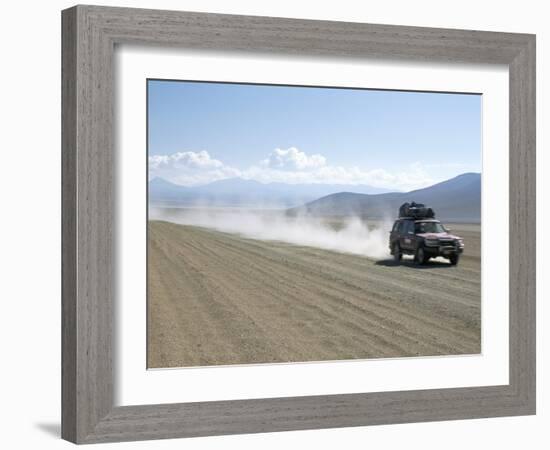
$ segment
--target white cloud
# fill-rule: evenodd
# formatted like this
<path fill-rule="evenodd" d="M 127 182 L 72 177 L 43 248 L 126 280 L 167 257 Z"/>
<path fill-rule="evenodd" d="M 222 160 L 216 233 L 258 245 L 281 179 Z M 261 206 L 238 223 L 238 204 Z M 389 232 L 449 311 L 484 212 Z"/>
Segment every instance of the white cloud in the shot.
<path fill-rule="evenodd" d="M 383 169 L 366 170 L 356 167 L 332 166 L 328 165 L 312 170 L 297 170 L 293 171 L 272 169 L 261 166 L 252 167 L 242 172 L 242 177 L 266 183 L 271 182 L 278 182 L 294 184 L 301 183 L 320 183 L 329 184 L 366 185 L 393 190 L 408 191 L 428 186 L 443 180 L 435 180 L 429 176 L 421 164 L 415 163 L 405 170 L 393 173 Z"/>
<path fill-rule="evenodd" d="M 149 157 L 150 168 L 156 170 L 168 167 L 183 169 L 206 169 L 219 168 L 224 165 L 221 161 L 211 158 L 208 152 L 203 150 L 204 151 L 195 152 L 191 151 L 174 153 L 170 155 L 154 155 Z"/>
<path fill-rule="evenodd" d="M 212 158 L 208 152 L 203 150 L 198 152 L 189 151 L 183 152 L 179 152 L 168 155 L 153 155 L 149 157 L 149 178 L 160 177 L 177 184 L 186 185 L 194 185 L 205 184 L 213 181 L 240 176 L 241 172 L 237 169 L 225 165 L 219 160 Z"/>
<path fill-rule="evenodd" d="M 262 161 L 262 166 L 268 168 L 286 170 L 306 170 L 313 169 L 324 166 L 326 163 L 326 158 L 319 154 L 308 155 L 294 147 L 287 149 L 275 149 L 268 157 L 268 158 Z"/>
<path fill-rule="evenodd" d="M 355 166 L 349 167 L 327 165 L 327 160 L 323 155 L 317 154 L 309 155 L 295 148 L 284 149 L 276 149 L 265 159 L 258 164 L 242 170 L 225 164 L 221 161 L 211 157 L 207 151 L 194 152 L 190 151 L 180 152 L 169 155 L 154 155 L 149 157 L 149 177 L 153 178 L 158 176 L 174 183 L 188 186 L 204 184 L 223 179 L 238 177 L 259 181 L 264 183 L 279 182 L 292 184 L 303 183 L 315 183 L 356 185 L 360 184 L 393 190 L 408 191 L 428 186 L 443 180 L 432 178 L 428 173 L 425 166 L 418 162 L 410 165 L 407 169 L 393 172 L 383 169 L 366 170 Z"/>

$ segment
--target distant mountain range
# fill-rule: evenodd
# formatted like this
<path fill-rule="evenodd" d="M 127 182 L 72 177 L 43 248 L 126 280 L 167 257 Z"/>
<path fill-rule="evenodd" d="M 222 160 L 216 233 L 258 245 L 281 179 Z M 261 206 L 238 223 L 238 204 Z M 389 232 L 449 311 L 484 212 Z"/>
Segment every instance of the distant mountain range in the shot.
<path fill-rule="evenodd" d="M 191 206 L 248 207 L 283 208 L 290 215 L 337 216 L 358 216 L 375 219 L 380 218 L 395 217 L 401 203 L 413 201 L 426 204 L 434 209 L 437 218 L 449 221 L 478 223 L 481 219 L 481 173 L 466 173 L 429 187 L 408 192 L 389 192 L 366 185 L 291 184 L 279 183 L 265 183 L 237 178 L 222 180 L 195 187 L 187 187 L 174 184 L 161 178 L 155 178 L 149 182 L 149 203 L 154 206 L 180 207 Z"/>
<path fill-rule="evenodd" d="M 303 206 L 289 209 L 287 213 L 291 215 L 297 215 L 302 214 L 318 216 L 358 216 L 375 219 L 388 217 L 392 218 L 396 216 L 399 206 L 405 202 L 413 201 L 426 204 L 435 210 L 436 218 L 448 221 L 480 223 L 481 217 L 481 173 L 466 173 L 429 187 L 404 193 L 396 192 L 371 195 L 351 192 L 341 192 L 332 194 L 307 203 Z"/>
<path fill-rule="evenodd" d="M 217 181 L 205 185 L 189 187 L 178 185 L 161 178 L 154 178 L 149 183 L 149 201 L 152 205 L 163 206 L 195 206 L 199 205 L 218 206 L 257 206 L 287 208 L 298 206 L 334 193 L 351 190 L 356 193 L 367 194 L 378 194 L 390 191 L 365 185 L 296 184 L 276 183 L 261 183 L 257 181 L 234 178 Z"/>

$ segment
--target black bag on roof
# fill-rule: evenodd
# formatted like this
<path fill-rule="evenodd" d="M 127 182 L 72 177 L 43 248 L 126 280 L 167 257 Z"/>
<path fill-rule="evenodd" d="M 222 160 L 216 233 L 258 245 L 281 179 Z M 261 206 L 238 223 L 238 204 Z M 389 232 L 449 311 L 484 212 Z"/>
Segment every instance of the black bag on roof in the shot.
<path fill-rule="evenodd" d="M 399 211 L 399 217 L 425 218 L 432 218 L 436 215 L 431 207 L 427 207 L 423 204 L 414 202 L 407 202 L 400 206 Z"/>

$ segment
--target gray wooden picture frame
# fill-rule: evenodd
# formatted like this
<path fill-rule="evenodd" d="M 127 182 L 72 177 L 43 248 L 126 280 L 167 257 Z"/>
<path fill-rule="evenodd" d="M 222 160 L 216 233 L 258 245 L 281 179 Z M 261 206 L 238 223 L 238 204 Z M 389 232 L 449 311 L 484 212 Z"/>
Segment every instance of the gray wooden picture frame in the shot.
<path fill-rule="evenodd" d="M 62 435 L 64 439 L 77 443 L 87 443 L 279 431 L 535 414 L 535 35 L 257 17 L 89 6 L 76 6 L 62 12 Z M 509 384 L 497 386 L 296 397 L 152 405 L 114 406 L 113 384 L 114 268 L 113 256 L 115 199 L 114 195 L 113 82 L 113 56 L 115 45 L 127 43 L 214 50 L 361 58 L 379 58 L 495 64 L 506 64 L 509 69 L 510 268 L 509 289 Z"/>

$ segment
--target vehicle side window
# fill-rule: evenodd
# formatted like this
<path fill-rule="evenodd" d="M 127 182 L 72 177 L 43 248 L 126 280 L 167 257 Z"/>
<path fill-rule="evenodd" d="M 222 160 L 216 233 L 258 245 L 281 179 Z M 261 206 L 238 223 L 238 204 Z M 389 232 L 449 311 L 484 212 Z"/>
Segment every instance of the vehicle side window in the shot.
<path fill-rule="evenodd" d="M 397 220 L 394 224 L 393 229 L 392 231 L 394 232 L 398 232 L 400 224 L 402 223 L 398 221 Z"/>
<path fill-rule="evenodd" d="M 404 234 L 407 232 L 408 226 L 409 221 L 404 221 L 400 222 L 399 230 L 399 234 Z"/>
<path fill-rule="evenodd" d="M 406 224 L 405 233 L 414 233 L 414 222 L 412 221 L 407 221 Z"/>
<path fill-rule="evenodd" d="M 402 221 L 400 222 L 398 222 L 398 226 L 397 231 L 399 234 L 402 234 L 404 230 L 404 222 Z"/>

